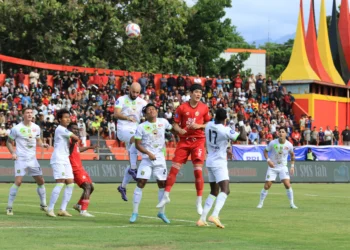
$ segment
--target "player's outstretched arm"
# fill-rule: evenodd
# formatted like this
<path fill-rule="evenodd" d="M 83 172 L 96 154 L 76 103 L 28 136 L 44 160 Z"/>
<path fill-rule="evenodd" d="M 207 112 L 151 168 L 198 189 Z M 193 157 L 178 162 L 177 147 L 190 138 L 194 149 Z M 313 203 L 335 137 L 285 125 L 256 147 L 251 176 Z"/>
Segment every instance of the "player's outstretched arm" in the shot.
<path fill-rule="evenodd" d="M 92 145 L 88 147 L 79 147 L 79 151 L 82 152 L 84 152 L 90 149 L 93 149 L 94 150 L 98 148 L 98 146 L 96 145 Z"/>
<path fill-rule="evenodd" d="M 237 115 L 238 120 L 239 124 L 239 128 L 240 134 L 238 138 L 237 139 L 241 141 L 246 141 L 247 139 L 247 132 L 246 132 L 243 120 L 244 120 L 244 116 L 240 110 Z"/>

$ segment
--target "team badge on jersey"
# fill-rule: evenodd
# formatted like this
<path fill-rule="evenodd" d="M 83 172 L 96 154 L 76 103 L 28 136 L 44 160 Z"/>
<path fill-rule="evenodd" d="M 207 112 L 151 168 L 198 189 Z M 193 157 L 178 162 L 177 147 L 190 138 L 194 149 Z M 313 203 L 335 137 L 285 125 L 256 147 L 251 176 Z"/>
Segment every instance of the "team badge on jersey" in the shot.
<path fill-rule="evenodd" d="M 235 130 L 230 130 L 230 133 L 233 134 L 235 133 Z"/>
<path fill-rule="evenodd" d="M 198 116 L 200 114 L 198 110 L 196 113 L 195 111 L 195 116 Z"/>

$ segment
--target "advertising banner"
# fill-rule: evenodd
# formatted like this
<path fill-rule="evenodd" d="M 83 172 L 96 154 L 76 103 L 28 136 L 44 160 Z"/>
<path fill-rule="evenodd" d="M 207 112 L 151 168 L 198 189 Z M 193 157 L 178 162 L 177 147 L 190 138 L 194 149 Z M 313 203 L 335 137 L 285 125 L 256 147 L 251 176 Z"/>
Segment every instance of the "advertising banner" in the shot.
<path fill-rule="evenodd" d="M 350 182 L 349 174 L 350 162 L 332 161 L 325 162 L 319 161 L 300 161 L 295 163 L 295 175 L 291 177 L 292 182 L 317 183 Z M 130 162 L 127 161 L 83 161 L 84 167 L 95 183 L 121 183 L 125 170 Z M 267 169 L 267 165 L 265 162 L 253 161 L 229 161 L 228 167 L 229 169 L 230 182 L 245 183 L 253 182 L 260 183 L 264 182 Z M 0 182 L 13 182 L 14 178 L 14 162 L 10 160 L 2 160 L 0 166 Z M 177 176 L 177 182 L 190 183 L 194 183 L 193 167 L 191 163 L 186 163 Z M 41 165 L 46 182 L 54 182 L 52 175 L 52 170 L 47 160 L 40 160 L 39 163 Z M 208 182 L 208 171 L 204 167 L 203 174 L 206 182 Z M 24 182 L 33 182 L 33 178 L 29 176 L 24 176 Z M 171 168 L 171 161 L 167 161 L 168 168 Z M 153 178 L 149 182 L 156 182 Z"/>

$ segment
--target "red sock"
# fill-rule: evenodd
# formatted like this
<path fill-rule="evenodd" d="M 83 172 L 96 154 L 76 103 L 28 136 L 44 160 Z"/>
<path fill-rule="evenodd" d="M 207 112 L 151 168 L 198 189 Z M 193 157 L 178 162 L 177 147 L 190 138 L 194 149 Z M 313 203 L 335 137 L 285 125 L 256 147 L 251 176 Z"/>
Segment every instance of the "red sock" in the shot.
<path fill-rule="evenodd" d="M 89 206 L 89 202 L 91 201 L 88 200 L 82 200 L 81 203 L 81 210 L 87 210 L 88 206 Z"/>
<path fill-rule="evenodd" d="M 197 196 L 202 196 L 204 184 L 204 178 L 203 180 L 202 170 L 201 170 L 195 169 L 197 170 L 194 170 L 195 181 L 195 185 L 197 192 Z"/>
<path fill-rule="evenodd" d="M 167 192 L 171 192 L 170 191 L 172 187 L 176 181 L 176 177 L 179 171 L 179 169 L 172 167 L 171 166 L 170 172 L 167 178 L 166 183 L 165 191 Z"/>
<path fill-rule="evenodd" d="M 84 199 L 80 199 L 77 204 L 80 205 L 82 205 L 82 200 Z"/>

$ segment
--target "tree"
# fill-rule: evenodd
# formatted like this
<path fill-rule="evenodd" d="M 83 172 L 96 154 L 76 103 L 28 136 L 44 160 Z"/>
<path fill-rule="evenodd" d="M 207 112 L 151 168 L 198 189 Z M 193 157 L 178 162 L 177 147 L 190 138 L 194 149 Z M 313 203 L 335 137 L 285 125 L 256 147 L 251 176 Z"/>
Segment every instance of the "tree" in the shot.
<path fill-rule="evenodd" d="M 195 74 L 199 72 L 206 74 L 217 74 L 225 64 L 218 57 L 224 50 L 237 44 L 241 47 L 249 47 L 228 19 L 221 20 L 225 14 L 224 9 L 231 6 L 231 0 L 220 0 L 214 1 L 200 0 L 190 9 L 183 0 L 135 0 L 131 1 L 121 0 L 16 0 L 0 2 L 0 9 L 2 16 L 0 23 L 0 53 L 26 59 L 61 64 L 66 64 L 140 71 L 186 73 Z M 128 38 L 125 33 L 125 28 L 129 21 L 140 24 L 142 37 L 136 39 Z"/>
<path fill-rule="evenodd" d="M 291 39 L 289 40 L 283 44 L 271 43 L 266 43 L 262 46 L 260 46 L 261 49 L 265 49 L 267 51 L 266 58 L 266 74 L 274 79 L 276 79 L 280 76 L 287 66 L 289 62 L 294 42 L 295 41 Z"/>

